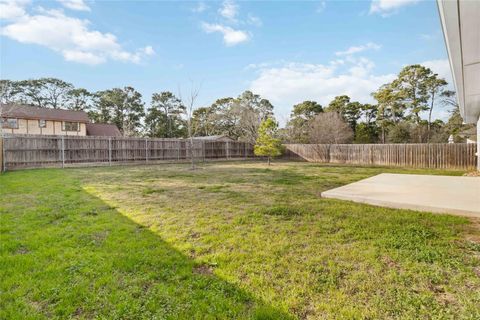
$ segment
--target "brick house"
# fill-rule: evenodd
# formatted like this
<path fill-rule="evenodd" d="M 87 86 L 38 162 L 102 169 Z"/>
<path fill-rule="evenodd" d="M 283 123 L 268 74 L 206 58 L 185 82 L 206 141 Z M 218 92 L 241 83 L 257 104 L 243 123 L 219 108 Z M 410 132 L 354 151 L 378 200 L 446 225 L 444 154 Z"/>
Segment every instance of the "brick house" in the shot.
<path fill-rule="evenodd" d="M 122 136 L 116 125 L 106 124 L 97 124 L 91 123 L 87 113 L 83 111 L 78 111 L 59 109 L 42 108 L 19 104 L 0 104 L 0 122 L 3 133 L 10 134 L 56 135 L 81 136 Z"/>
<path fill-rule="evenodd" d="M 65 135 L 86 136 L 86 124 L 90 122 L 87 114 L 83 111 L 76 111 L 57 109 L 50 109 L 18 104 L 1 104 L 1 119 L 2 129 L 4 133 L 13 134 L 27 134 L 50 135 Z"/>

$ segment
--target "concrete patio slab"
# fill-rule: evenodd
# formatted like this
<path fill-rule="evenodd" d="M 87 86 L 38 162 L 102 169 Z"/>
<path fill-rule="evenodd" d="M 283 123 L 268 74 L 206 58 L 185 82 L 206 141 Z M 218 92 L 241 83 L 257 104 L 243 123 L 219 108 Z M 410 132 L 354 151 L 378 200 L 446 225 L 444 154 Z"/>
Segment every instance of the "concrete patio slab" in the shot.
<path fill-rule="evenodd" d="M 337 188 L 326 191 L 321 194 L 322 197 L 340 199 L 386 207 L 404 209 L 453 214 L 480 218 L 480 177 L 437 176 L 427 175 L 399 174 L 389 174 L 385 173 Z"/>

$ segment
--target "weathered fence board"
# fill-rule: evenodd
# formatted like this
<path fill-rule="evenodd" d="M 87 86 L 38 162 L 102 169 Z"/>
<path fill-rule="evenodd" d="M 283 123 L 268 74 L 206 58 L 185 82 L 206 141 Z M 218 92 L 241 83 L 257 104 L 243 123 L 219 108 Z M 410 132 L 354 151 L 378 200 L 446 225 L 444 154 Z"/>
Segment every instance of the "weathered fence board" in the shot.
<path fill-rule="evenodd" d="M 3 172 L 4 170 L 4 156 L 3 158 L 4 153 L 3 142 L 3 137 L 0 137 L 0 172 Z"/>
<path fill-rule="evenodd" d="M 49 167 L 80 166 L 85 165 L 105 165 L 135 163 L 151 163 L 165 161 L 184 161 L 190 159 L 192 153 L 196 161 L 204 161 L 208 159 L 245 159 L 254 157 L 252 144 L 242 142 L 221 142 L 193 140 L 193 147 L 188 139 L 161 139 L 127 138 L 58 136 L 20 135 L 6 135 L 3 140 L 4 170 L 24 168 Z"/>
<path fill-rule="evenodd" d="M 477 144 L 465 144 L 461 143 L 459 144 L 357 144 L 342 145 L 302 144 L 286 144 L 286 150 L 285 157 L 289 159 L 300 159 L 313 162 L 367 165 L 392 166 L 422 168 L 455 169 L 474 170 L 477 165 L 476 154 Z"/>

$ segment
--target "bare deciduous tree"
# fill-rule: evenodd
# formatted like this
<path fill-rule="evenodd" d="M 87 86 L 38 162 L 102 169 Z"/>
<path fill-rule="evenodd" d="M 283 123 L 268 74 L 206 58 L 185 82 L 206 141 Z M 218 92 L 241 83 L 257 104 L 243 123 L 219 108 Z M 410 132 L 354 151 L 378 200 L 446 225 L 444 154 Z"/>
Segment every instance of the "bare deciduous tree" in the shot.
<path fill-rule="evenodd" d="M 6 80 L 2 80 L 4 79 L 0 80 L 0 103 L 7 104 L 14 103 L 18 101 L 19 99 L 18 95 L 21 93 L 21 89 L 17 81 Z"/>
<path fill-rule="evenodd" d="M 341 115 L 335 112 L 325 112 L 317 115 L 310 121 L 309 137 L 310 143 L 323 144 L 332 144 L 351 143 L 353 139 L 353 131 L 347 122 L 343 119 Z"/>
<path fill-rule="evenodd" d="M 190 146 L 190 151 L 191 169 L 195 171 L 195 165 L 194 144 L 195 128 L 194 128 L 192 119 L 193 117 L 193 113 L 195 109 L 197 99 L 200 91 L 201 85 L 197 85 L 192 81 L 190 90 L 187 97 L 184 100 L 180 87 L 179 90 L 178 97 L 181 102 L 185 108 L 184 107 L 184 111 L 187 121 L 187 130 L 188 138 Z"/>

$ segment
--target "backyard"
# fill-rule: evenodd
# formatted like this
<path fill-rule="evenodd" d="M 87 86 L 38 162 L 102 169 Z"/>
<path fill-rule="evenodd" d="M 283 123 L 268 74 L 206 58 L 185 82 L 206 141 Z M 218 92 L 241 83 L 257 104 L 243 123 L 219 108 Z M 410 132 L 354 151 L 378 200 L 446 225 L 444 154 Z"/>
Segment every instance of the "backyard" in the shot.
<path fill-rule="evenodd" d="M 188 164 L 31 170 L 8 172 L 0 176 L 0 319 L 98 318 L 147 319 L 207 319 L 426 318 L 480 318 L 480 221 L 461 217 L 383 208 L 319 197 L 323 191 L 384 172 L 401 173 L 461 175 L 462 171 L 419 170 L 323 165 L 300 162 L 276 162 L 271 166 L 255 161 L 201 163 L 196 171 L 189 170 Z"/>

